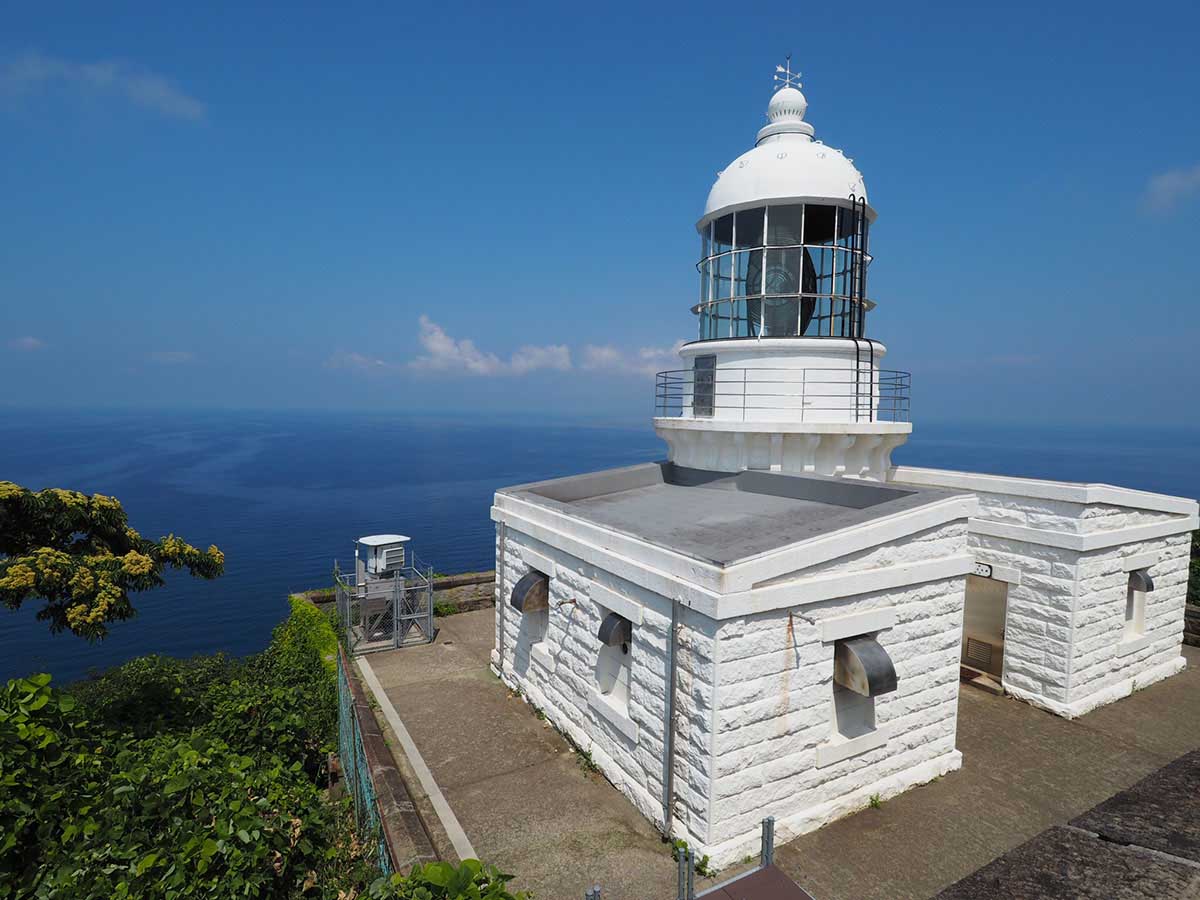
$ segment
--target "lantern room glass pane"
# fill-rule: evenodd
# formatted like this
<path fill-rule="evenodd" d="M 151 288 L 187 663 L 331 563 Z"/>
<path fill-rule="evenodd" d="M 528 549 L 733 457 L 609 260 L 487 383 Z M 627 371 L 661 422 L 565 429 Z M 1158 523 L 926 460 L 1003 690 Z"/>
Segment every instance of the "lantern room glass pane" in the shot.
<path fill-rule="evenodd" d="M 734 296 L 739 297 L 760 295 L 762 288 L 762 250 L 752 250 L 750 251 L 740 251 L 735 254 L 735 273 Z"/>
<path fill-rule="evenodd" d="M 859 217 L 853 209 L 839 208 L 837 219 L 837 242 L 839 246 L 849 249 L 853 245 L 856 221 Z"/>
<path fill-rule="evenodd" d="M 830 294 L 833 278 L 833 249 L 821 247 L 806 247 L 804 251 L 805 259 L 804 282 L 803 293 Z"/>
<path fill-rule="evenodd" d="M 848 250 L 837 249 L 833 251 L 833 277 L 831 293 L 837 295 L 850 296 L 852 292 L 851 273 L 855 254 Z"/>
<path fill-rule="evenodd" d="M 722 253 L 732 249 L 733 239 L 733 214 L 728 214 L 717 219 L 714 223 L 714 230 L 712 242 L 712 253 Z"/>
<path fill-rule="evenodd" d="M 796 297 L 790 298 L 769 298 L 762 301 L 763 308 L 762 315 L 763 319 L 762 330 L 764 336 L 772 337 L 795 336 L 798 332 L 799 301 Z"/>
<path fill-rule="evenodd" d="M 732 296 L 732 256 L 727 254 L 713 259 L 714 274 L 713 297 L 717 299 L 725 299 Z"/>
<path fill-rule="evenodd" d="M 828 336 L 830 332 L 830 300 L 826 297 L 807 299 L 802 303 L 801 312 L 801 333 L 805 336 Z"/>
<path fill-rule="evenodd" d="M 804 214 L 803 204 L 794 204 L 770 207 L 768 218 L 768 246 L 784 246 L 801 244 L 801 226 Z"/>
<path fill-rule="evenodd" d="M 732 336 L 741 338 L 753 336 L 751 333 L 748 315 L 747 302 L 745 299 L 738 299 L 733 301 L 732 306 Z"/>
<path fill-rule="evenodd" d="M 764 211 L 764 207 L 753 208 L 736 212 L 736 247 L 741 248 L 756 248 L 762 246 Z"/>
<path fill-rule="evenodd" d="M 833 244 L 834 238 L 836 208 L 832 206 L 819 204 L 807 204 L 805 208 L 804 227 L 804 243 L 810 245 Z"/>
<path fill-rule="evenodd" d="M 700 283 L 700 302 L 705 303 L 711 299 L 711 289 L 710 262 L 707 260 L 701 262 L 699 267 Z"/>
<path fill-rule="evenodd" d="M 710 326 L 713 338 L 727 338 L 730 334 L 731 306 L 727 300 L 713 304 L 710 310 Z"/>
<path fill-rule="evenodd" d="M 711 246 L 712 222 L 706 225 L 701 236 L 702 240 L 702 248 L 701 259 L 704 259 L 711 255 Z"/>
<path fill-rule="evenodd" d="M 788 294 L 797 294 L 800 290 L 803 251 L 798 248 L 792 249 L 769 249 L 767 253 L 765 293 L 769 295 Z"/>

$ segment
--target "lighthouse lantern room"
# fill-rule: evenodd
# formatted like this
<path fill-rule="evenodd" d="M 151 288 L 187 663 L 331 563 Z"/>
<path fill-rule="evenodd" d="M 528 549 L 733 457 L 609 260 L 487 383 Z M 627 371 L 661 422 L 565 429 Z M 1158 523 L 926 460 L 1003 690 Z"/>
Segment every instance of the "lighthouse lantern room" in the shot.
<path fill-rule="evenodd" d="M 697 339 L 682 348 L 683 369 L 658 374 L 655 427 L 670 449 L 671 459 L 683 465 L 734 471 L 745 469 L 854 476 L 882 480 L 892 452 L 912 430 L 908 422 L 910 380 L 908 374 L 879 368 L 887 348 L 867 335 L 868 314 L 875 304 L 868 296 L 869 231 L 876 214 L 869 204 L 862 175 L 842 152 L 814 139 L 814 127 L 804 119 L 808 105 L 789 63 L 776 74 L 776 89 L 754 147 L 732 162 L 716 179 L 697 227 L 701 245 Z"/>

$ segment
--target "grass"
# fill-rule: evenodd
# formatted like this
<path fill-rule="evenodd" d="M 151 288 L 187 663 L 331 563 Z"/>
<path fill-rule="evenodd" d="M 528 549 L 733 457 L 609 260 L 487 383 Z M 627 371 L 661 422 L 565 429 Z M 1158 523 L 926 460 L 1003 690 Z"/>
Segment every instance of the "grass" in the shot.
<path fill-rule="evenodd" d="M 870 796 L 869 801 L 869 807 L 872 809 L 880 809 L 882 805 L 882 799 L 880 793 L 875 793 Z"/>

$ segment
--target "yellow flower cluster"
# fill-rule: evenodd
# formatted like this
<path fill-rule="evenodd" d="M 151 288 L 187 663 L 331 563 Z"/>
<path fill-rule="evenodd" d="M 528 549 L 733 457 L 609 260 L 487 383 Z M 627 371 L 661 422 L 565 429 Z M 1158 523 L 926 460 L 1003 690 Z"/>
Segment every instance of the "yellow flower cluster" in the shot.
<path fill-rule="evenodd" d="M 191 546 L 186 542 L 172 535 L 168 535 L 162 539 L 161 544 L 163 557 L 169 561 L 174 562 L 180 562 L 186 557 L 198 553 L 195 547 Z"/>
<path fill-rule="evenodd" d="M 116 498 L 109 496 L 96 493 L 92 496 L 91 501 L 94 509 L 99 510 L 116 510 L 118 511 L 122 509 L 121 504 Z"/>
<path fill-rule="evenodd" d="M 48 494 L 58 500 L 65 506 L 69 508 L 80 507 L 86 507 L 89 498 L 86 495 L 76 491 L 58 488 L 51 488 L 39 493 L 44 494 Z"/>
<path fill-rule="evenodd" d="M 25 591 L 33 587 L 36 581 L 35 572 L 28 566 L 22 563 L 9 567 L 3 578 L 0 578 L 0 590 Z"/>
<path fill-rule="evenodd" d="M 71 579 L 70 586 L 72 596 L 77 597 L 86 596 L 91 594 L 95 587 L 95 579 L 91 571 L 86 568 L 80 568 Z"/>
<path fill-rule="evenodd" d="M 0 500 L 5 500 L 19 496 L 23 493 L 24 489 L 14 483 L 7 481 L 0 481 Z"/>
<path fill-rule="evenodd" d="M 46 547 L 35 549 L 32 559 L 35 568 L 42 592 L 50 592 L 64 588 L 69 580 L 72 568 L 72 557 L 65 552 Z"/>
<path fill-rule="evenodd" d="M 122 557 L 122 567 L 124 571 L 133 576 L 140 576 L 148 574 L 154 569 L 154 562 L 152 558 L 137 551 L 130 551 Z"/>
<path fill-rule="evenodd" d="M 210 545 L 207 551 L 207 555 L 213 559 L 219 565 L 223 566 L 225 561 L 225 555 L 214 545 Z"/>
<path fill-rule="evenodd" d="M 122 598 L 122 590 L 105 576 L 100 575 L 100 589 L 97 593 L 90 607 L 84 603 L 76 603 L 67 608 L 66 615 L 68 624 L 74 631 L 89 625 L 103 624 L 107 620 L 111 606 Z"/>

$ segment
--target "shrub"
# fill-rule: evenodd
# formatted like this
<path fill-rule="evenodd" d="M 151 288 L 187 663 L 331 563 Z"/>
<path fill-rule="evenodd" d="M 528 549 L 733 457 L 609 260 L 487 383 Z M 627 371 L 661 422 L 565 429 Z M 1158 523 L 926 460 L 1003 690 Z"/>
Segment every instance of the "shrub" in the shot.
<path fill-rule="evenodd" d="M 143 657 L 62 691 L 52 688 L 49 674 L 9 681 L 0 694 L 0 899 L 159 898 L 174 900 L 223 900 L 234 897 L 321 900 L 368 897 L 378 900 L 524 900 L 506 888 L 511 877 L 470 859 L 458 867 L 431 863 L 404 877 L 378 878 L 374 843 L 355 838 L 349 800 L 330 801 L 321 789 L 325 756 L 336 742 L 337 704 L 335 635 L 328 618 L 303 601 L 293 601 L 291 616 L 277 627 L 266 651 L 241 661 L 218 656 L 181 661 L 157 656 Z"/>
<path fill-rule="evenodd" d="M 277 628 L 267 651 L 241 662 L 215 657 L 181 661 L 158 657 L 140 658 L 65 691 L 52 689 L 48 674 L 10 681 L 0 696 L 0 897 L 66 898 L 151 897 L 189 898 L 337 896 L 337 882 L 352 876 L 360 886 L 370 882 L 361 863 L 366 851 L 349 837 L 343 810 L 325 800 L 319 782 L 326 751 L 336 742 L 336 680 L 321 652 L 332 635 L 325 617 L 294 605 L 292 616 Z"/>
<path fill-rule="evenodd" d="M 485 865 L 474 859 L 467 859 L 457 866 L 442 862 L 416 866 L 408 876 L 395 875 L 377 880 L 370 887 L 368 895 L 372 900 L 527 900 L 531 896 L 524 892 L 510 893 L 506 886 L 513 876 L 502 873 L 494 867 Z"/>

